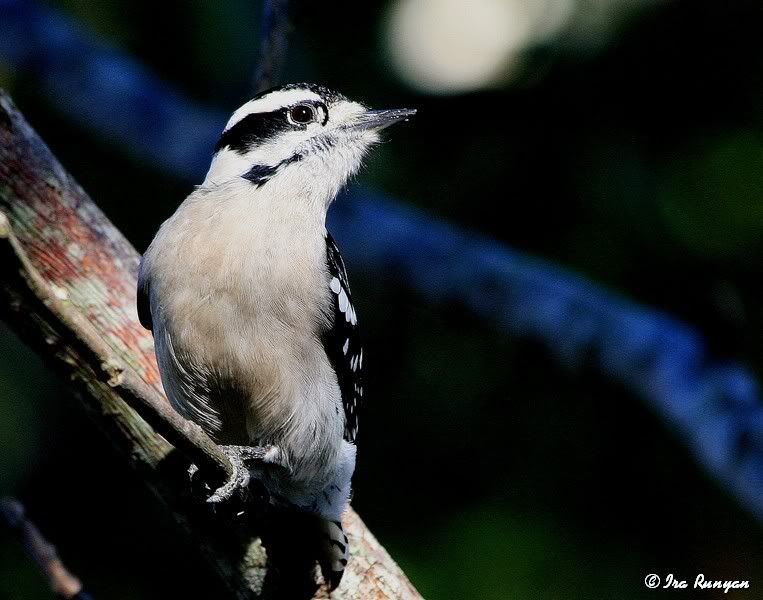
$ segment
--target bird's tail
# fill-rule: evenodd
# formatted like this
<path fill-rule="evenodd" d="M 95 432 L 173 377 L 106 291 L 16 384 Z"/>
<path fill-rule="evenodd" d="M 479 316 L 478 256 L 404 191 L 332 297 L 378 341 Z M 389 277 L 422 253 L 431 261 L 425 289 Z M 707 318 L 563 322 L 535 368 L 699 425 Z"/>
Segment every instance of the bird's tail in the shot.
<path fill-rule="evenodd" d="M 321 519 L 319 523 L 319 556 L 318 560 L 324 579 L 332 591 L 339 585 L 349 558 L 349 543 L 341 522 Z"/>

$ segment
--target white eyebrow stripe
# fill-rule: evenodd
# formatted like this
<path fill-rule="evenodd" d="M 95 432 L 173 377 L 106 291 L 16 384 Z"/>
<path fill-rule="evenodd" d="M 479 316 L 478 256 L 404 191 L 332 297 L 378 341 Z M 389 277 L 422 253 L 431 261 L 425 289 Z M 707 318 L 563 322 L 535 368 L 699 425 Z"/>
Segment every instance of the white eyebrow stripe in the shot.
<path fill-rule="evenodd" d="M 260 98 L 249 101 L 235 111 L 229 120 L 224 131 L 226 131 L 235 125 L 249 114 L 270 112 L 305 101 L 309 102 L 322 101 L 321 97 L 317 93 L 304 89 L 291 89 L 289 90 L 276 90 Z"/>

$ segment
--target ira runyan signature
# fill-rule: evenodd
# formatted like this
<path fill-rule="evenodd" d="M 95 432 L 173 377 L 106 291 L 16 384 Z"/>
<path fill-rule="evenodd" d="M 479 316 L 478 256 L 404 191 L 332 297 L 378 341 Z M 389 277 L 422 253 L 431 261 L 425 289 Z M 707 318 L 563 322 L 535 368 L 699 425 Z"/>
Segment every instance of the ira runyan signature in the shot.
<path fill-rule="evenodd" d="M 745 589 L 749 588 L 749 580 L 716 580 L 706 579 L 704 574 L 700 573 L 696 577 L 693 584 L 693 589 L 723 589 L 724 593 L 728 593 L 729 589 Z M 664 584 L 662 586 L 663 589 L 686 589 L 689 585 L 688 581 L 678 579 L 671 573 L 666 576 Z"/>

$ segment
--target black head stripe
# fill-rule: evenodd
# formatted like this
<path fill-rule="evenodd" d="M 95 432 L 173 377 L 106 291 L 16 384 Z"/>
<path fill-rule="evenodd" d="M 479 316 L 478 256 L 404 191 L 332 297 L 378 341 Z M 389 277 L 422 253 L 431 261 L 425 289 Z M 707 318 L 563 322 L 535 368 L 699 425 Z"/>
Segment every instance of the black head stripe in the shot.
<path fill-rule="evenodd" d="M 274 111 L 249 114 L 222 134 L 215 147 L 215 152 L 227 147 L 241 154 L 245 153 L 253 147 L 266 142 L 284 131 L 296 129 L 304 129 L 305 125 L 288 122 L 288 110 L 292 107 L 284 107 Z M 298 89 L 304 89 L 318 95 L 321 100 L 307 99 L 303 102 L 298 102 L 294 104 L 308 103 L 316 107 L 322 116 L 321 122 L 324 126 L 329 118 L 329 107 L 336 102 L 347 100 L 344 96 L 320 85 L 300 83 L 282 86 L 263 91 L 252 99 L 256 100 L 262 98 L 274 92 Z"/>
<path fill-rule="evenodd" d="M 291 107 L 285 107 L 275 111 L 249 114 L 222 134 L 215 147 L 215 152 L 227 147 L 241 154 L 276 137 L 283 132 L 291 130 L 304 130 L 308 124 L 295 123 L 289 120 L 287 115 Z M 321 116 L 321 124 L 325 125 L 328 120 L 328 110 L 325 104 L 319 101 L 307 101 L 299 104 L 309 104 L 315 107 Z"/>
<path fill-rule="evenodd" d="M 286 107 L 272 112 L 249 114 L 223 133 L 215 147 L 215 151 L 228 147 L 242 155 L 254 146 L 261 144 L 283 132 L 294 128 L 295 126 L 289 123 L 286 116 L 287 112 Z"/>

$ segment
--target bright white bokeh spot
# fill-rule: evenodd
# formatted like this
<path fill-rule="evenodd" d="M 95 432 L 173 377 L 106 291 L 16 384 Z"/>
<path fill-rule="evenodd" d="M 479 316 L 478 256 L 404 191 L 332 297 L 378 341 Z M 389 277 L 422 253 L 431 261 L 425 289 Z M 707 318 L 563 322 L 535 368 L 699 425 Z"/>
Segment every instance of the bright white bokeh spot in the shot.
<path fill-rule="evenodd" d="M 544 41 L 555 34 L 567 23 L 575 8 L 575 0 L 396 0 L 392 5 L 388 18 L 385 39 L 389 56 L 399 76 L 414 88 L 433 93 L 452 93 L 465 92 L 490 86 L 510 78 L 521 64 L 521 53 L 531 45 Z"/>

